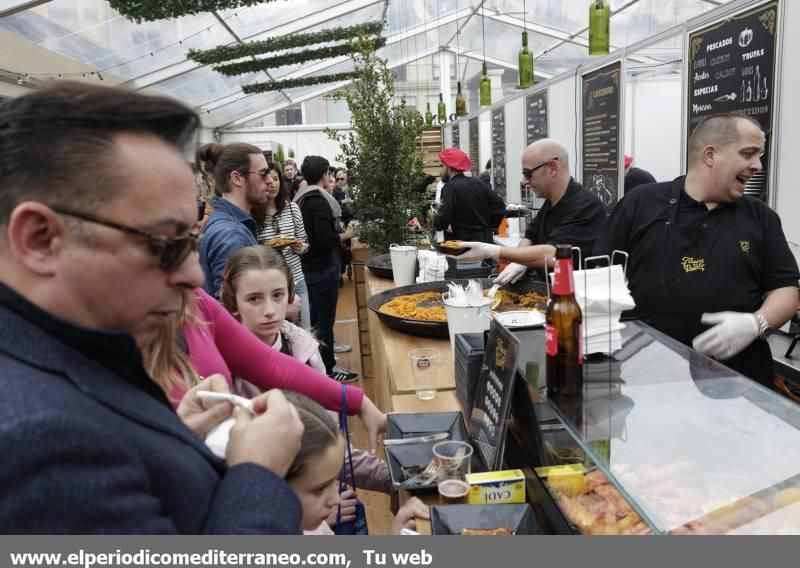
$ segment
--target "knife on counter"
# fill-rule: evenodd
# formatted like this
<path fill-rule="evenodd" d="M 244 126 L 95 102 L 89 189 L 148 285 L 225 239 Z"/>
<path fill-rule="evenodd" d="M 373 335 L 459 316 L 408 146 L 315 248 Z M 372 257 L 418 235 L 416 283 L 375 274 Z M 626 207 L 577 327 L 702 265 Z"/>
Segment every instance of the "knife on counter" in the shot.
<path fill-rule="evenodd" d="M 425 443 L 436 442 L 449 439 L 450 435 L 449 431 L 440 433 L 432 434 L 417 437 L 394 439 L 384 439 L 383 444 L 386 446 Z"/>

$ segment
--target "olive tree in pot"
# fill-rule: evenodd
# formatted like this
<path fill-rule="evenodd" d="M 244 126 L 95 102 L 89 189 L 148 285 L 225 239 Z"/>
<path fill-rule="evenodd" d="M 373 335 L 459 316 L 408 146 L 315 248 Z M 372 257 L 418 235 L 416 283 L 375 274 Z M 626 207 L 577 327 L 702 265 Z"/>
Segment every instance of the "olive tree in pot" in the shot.
<path fill-rule="evenodd" d="M 416 111 L 407 107 L 404 100 L 397 104 L 395 98 L 394 77 L 385 60 L 378 57 L 370 40 L 364 37 L 353 39 L 355 49 L 351 56 L 358 74 L 350 88 L 336 93 L 333 98 L 347 101 L 351 114 L 351 131 L 345 133 L 327 129 L 328 136 L 340 143 L 341 153 L 335 158 L 346 164 L 354 181 L 355 203 L 351 208 L 355 218 L 360 220 L 359 239 L 378 254 L 387 253 L 391 243 L 406 244 L 410 238 L 408 227 L 409 220 L 422 214 L 427 201 L 424 191 L 423 159 L 418 140 L 423 124 L 418 120 Z"/>

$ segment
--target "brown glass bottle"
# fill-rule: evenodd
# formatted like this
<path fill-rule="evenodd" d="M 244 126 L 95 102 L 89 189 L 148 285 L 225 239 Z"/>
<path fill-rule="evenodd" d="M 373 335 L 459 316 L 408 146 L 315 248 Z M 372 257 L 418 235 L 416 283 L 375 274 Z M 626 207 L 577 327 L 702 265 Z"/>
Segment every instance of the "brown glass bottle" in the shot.
<path fill-rule="evenodd" d="M 570 245 L 557 245 L 553 283 L 551 290 L 551 298 L 546 311 L 546 352 L 547 356 L 546 373 L 547 394 L 551 400 L 583 394 L 582 365 L 583 361 L 581 332 L 582 312 L 575 298 L 572 258 L 572 251 Z"/>
<path fill-rule="evenodd" d="M 463 96 L 462 91 L 461 82 L 457 83 L 456 108 L 456 113 L 457 117 L 462 117 L 467 115 L 466 106 L 466 102 Z"/>

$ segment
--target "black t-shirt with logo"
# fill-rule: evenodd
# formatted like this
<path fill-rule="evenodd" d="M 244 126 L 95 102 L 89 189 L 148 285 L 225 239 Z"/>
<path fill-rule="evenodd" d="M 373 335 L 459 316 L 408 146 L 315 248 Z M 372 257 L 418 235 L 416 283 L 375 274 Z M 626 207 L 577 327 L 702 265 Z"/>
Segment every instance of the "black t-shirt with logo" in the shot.
<path fill-rule="evenodd" d="M 761 306 L 765 292 L 798 284 L 798 267 L 786 241 L 779 216 L 760 200 L 747 196 L 734 203 L 722 204 L 711 210 L 685 193 L 685 176 L 673 181 L 643 186 L 621 200 L 616 206 L 594 248 L 594 254 L 610 254 L 614 249 L 629 252 L 627 275 L 631 292 L 636 303 L 634 315 L 687 345 L 708 327 L 699 322 L 703 313 L 726 311 L 753 312 Z M 670 209 L 675 207 L 674 220 L 670 223 Z"/>

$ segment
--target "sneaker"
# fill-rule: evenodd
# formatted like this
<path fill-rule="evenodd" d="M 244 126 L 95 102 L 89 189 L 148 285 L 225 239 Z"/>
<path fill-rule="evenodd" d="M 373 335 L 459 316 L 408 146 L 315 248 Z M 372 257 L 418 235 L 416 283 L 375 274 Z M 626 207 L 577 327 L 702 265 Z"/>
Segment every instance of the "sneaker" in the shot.
<path fill-rule="evenodd" d="M 341 343 L 337 341 L 334 341 L 334 350 L 333 348 L 334 353 L 344 353 L 352 351 L 352 346 L 348 344 Z"/>
<path fill-rule="evenodd" d="M 348 383 L 356 381 L 359 377 L 358 373 L 351 372 L 338 366 L 334 366 L 332 373 L 328 376 L 337 382 L 344 383 Z"/>

